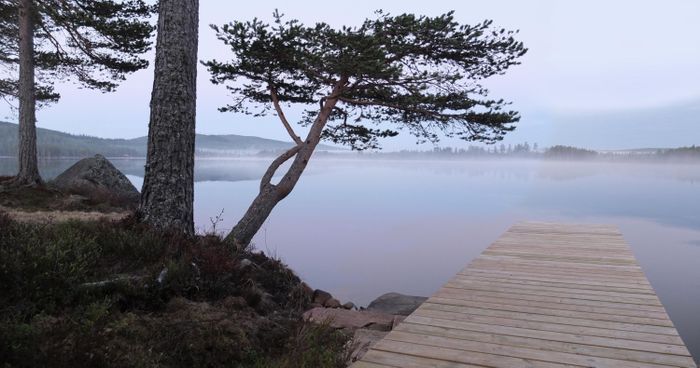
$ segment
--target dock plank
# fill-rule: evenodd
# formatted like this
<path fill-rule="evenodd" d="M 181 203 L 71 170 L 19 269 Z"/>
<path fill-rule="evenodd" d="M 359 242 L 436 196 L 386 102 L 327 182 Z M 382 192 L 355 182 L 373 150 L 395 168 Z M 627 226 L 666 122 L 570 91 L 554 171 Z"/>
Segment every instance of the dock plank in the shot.
<path fill-rule="evenodd" d="M 353 368 L 404 367 L 678 367 L 697 368 L 695 363 L 636 259 L 617 228 L 611 225 L 565 224 L 525 222 L 514 225 L 479 256 L 456 275 L 368 352 Z"/>

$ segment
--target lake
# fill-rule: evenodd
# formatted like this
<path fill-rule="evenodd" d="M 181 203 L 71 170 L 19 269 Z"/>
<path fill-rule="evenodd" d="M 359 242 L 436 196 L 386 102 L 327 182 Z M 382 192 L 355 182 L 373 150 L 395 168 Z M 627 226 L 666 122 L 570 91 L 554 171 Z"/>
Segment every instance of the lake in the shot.
<path fill-rule="evenodd" d="M 428 296 L 467 264 L 511 225 L 522 220 L 615 224 L 620 228 L 681 335 L 696 358 L 700 355 L 700 164 L 562 162 L 488 160 L 436 161 L 341 159 L 319 158 L 311 161 L 308 169 L 290 196 L 280 203 L 254 240 L 257 249 L 279 257 L 313 287 L 327 290 L 340 299 L 364 305 L 379 295 L 389 291 Z M 216 224 L 216 231 L 224 232 L 232 226 L 256 194 L 260 177 L 271 159 L 198 160 L 196 165 L 195 208 L 196 227 L 201 231 L 211 231 L 213 219 L 223 210 L 222 221 Z M 113 160 L 140 189 L 143 175 L 143 160 Z M 76 160 L 49 160 L 40 162 L 42 173 L 47 179 L 56 175 Z M 0 176 L 15 173 L 15 159 L 0 159 Z"/>

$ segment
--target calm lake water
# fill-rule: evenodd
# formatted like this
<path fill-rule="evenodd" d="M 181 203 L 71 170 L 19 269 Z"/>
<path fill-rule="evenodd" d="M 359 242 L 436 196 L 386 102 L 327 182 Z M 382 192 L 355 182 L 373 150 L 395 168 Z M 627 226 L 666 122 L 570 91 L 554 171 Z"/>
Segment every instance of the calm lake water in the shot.
<path fill-rule="evenodd" d="M 535 220 L 582 223 L 606 223 L 618 225 L 696 360 L 700 354 L 700 164 L 644 164 L 520 161 L 426 161 L 334 160 L 314 159 L 292 194 L 279 205 L 254 241 L 257 249 L 282 258 L 313 287 L 327 290 L 342 300 L 364 305 L 380 294 L 391 291 L 429 296 L 514 223 L 523 220 Z M 199 160 L 196 166 L 195 219 L 201 232 L 213 228 L 210 219 L 223 211 L 223 220 L 215 228 L 223 233 L 232 226 L 257 193 L 258 181 L 270 159 L 232 159 L 228 160 Z M 125 172 L 140 190 L 142 182 L 143 160 L 114 160 L 115 165 Z M 56 175 L 76 160 L 42 161 L 42 172 L 46 179 Z M 0 159 L 0 174 L 14 173 L 15 159 Z"/>

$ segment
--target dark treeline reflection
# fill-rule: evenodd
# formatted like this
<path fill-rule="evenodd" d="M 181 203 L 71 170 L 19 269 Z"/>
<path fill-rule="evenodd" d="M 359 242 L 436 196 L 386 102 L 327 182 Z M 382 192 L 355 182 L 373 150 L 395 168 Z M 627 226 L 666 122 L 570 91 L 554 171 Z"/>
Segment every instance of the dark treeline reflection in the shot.
<path fill-rule="evenodd" d="M 261 159 L 239 159 L 229 160 L 225 159 L 215 160 L 201 159 L 196 161 L 195 170 L 195 181 L 230 181 L 253 180 L 259 179 L 264 172 L 267 166 L 267 160 Z M 39 161 L 39 169 L 41 174 L 45 179 L 49 180 L 57 176 L 69 167 L 75 163 L 78 159 L 44 159 Z M 121 171 L 125 174 L 142 178 L 144 174 L 145 159 L 127 159 L 111 158 L 110 161 Z M 15 158 L 0 158 L 0 175 L 10 175 L 16 171 L 17 163 Z"/>

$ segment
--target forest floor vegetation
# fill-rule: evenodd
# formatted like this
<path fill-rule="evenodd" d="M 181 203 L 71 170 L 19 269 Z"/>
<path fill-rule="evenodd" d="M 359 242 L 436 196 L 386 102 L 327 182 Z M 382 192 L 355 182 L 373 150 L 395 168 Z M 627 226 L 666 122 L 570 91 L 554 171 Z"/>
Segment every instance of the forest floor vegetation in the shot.
<path fill-rule="evenodd" d="M 172 367 L 189 366 L 214 367 L 345 367 L 348 358 L 349 336 L 327 325 L 304 322 L 301 316 L 312 302 L 313 290 L 281 261 L 251 249 L 230 249 L 217 234 L 186 236 L 156 231 L 128 216 L 117 220 L 106 218 L 58 221 L 23 221 L 0 210 L 0 360 L 4 367 Z M 35 188 L 29 193 L 0 193 L 0 205 L 7 209 L 26 212 L 85 211 L 100 213 L 110 212 L 111 205 L 75 208 L 50 206 L 65 200 L 66 194 Z M 21 198 L 31 193 L 33 198 Z"/>

